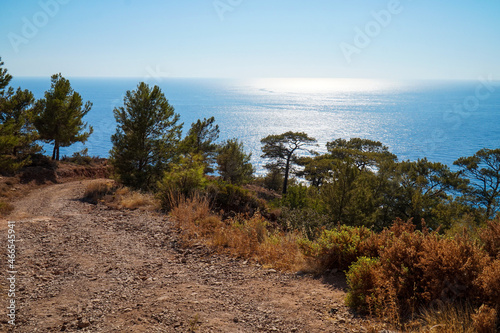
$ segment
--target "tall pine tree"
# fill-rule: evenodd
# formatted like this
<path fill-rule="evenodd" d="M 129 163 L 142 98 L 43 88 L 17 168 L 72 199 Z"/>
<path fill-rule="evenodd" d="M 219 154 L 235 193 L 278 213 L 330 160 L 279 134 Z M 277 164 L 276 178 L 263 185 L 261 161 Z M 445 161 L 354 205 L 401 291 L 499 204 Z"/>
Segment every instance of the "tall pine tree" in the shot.
<path fill-rule="evenodd" d="M 48 143 L 53 143 L 54 147 L 52 155 L 52 159 L 59 160 L 60 154 L 60 147 L 66 147 L 78 142 L 85 142 L 93 131 L 92 125 L 86 133 L 85 130 L 88 125 L 83 122 L 83 118 L 91 109 L 93 103 L 87 102 L 83 105 L 81 95 L 72 89 L 69 80 L 65 79 L 60 73 L 51 76 L 51 89 L 45 93 L 45 98 L 38 101 L 35 106 L 36 117 L 35 124 L 41 139 Z"/>
<path fill-rule="evenodd" d="M 7 69 L 1 67 L 5 64 L 0 59 L 0 172 L 13 172 L 30 162 L 30 154 L 38 151 L 41 149 L 35 142 L 37 138 L 37 134 L 32 122 L 33 119 L 32 108 L 34 101 L 33 95 L 30 91 L 19 88 L 15 89 L 9 86 L 12 76 L 7 73 Z"/>
<path fill-rule="evenodd" d="M 160 179 L 171 163 L 177 158 L 181 134 L 182 124 L 178 125 L 179 115 L 174 112 L 174 108 L 170 105 L 158 85 L 151 88 L 142 81 L 134 91 L 127 91 L 124 101 L 124 107 L 114 108 L 114 115 L 118 124 L 116 132 L 111 139 L 113 147 L 110 153 L 110 160 L 120 181 L 126 185 L 138 189 L 147 190 L 153 188 Z"/>

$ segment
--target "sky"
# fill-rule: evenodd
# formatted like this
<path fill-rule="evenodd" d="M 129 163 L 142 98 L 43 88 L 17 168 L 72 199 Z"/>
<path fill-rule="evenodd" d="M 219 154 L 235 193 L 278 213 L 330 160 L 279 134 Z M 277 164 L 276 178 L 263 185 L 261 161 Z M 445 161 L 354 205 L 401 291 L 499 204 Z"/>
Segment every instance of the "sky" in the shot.
<path fill-rule="evenodd" d="M 59 72 L 68 77 L 146 77 L 269 78 L 360 78 L 393 79 L 476 79 L 481 75 L 500 79 L 500 0 L 475 1 L 387 0 L 166 0 L 0 0 L 0 56 L 13 76 L 48 76 Z"/>

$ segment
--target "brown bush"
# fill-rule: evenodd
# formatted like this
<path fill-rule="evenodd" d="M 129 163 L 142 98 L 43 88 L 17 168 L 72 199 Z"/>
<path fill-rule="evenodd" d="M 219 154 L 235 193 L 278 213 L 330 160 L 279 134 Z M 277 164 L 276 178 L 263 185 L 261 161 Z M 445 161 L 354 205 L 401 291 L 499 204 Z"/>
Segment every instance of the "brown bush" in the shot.
<path fill-rule="evenodd" d="M 494 258 L 500 258 L 500 218 L 495 219 L 497 220 L 492 220 L 488 221 L 486 226 L 479 231 L 479 237 L 483 243 L 485 251 L 487 251 L 490 256 Z"/>
<path fill-rule="evenodd" d="M 92 182 L 89 185 L 88 184 L 84 193 L 83 200 L 90 203 L 95 204 L 99 203 L 99 202 L 103 201 L 104 197 L 112 194 L 116 191 L 117 187 L 113 182 L 105 180 Z"/>
<path fill-rule="evenodd" d="M 422 303 L 427 305 L 433 302 L 455 303 L 459 302 L 474 301 L 478 299 L 481 295 L 474 282 L 486 266 L 489 259 L 485 252 L 466 235 L 458 235 L 453 238 L 446 238 L 440 237 L 436 234 L 431 234 L 423 240 L 422 247 L 417 266 L 422 273 L 419 280 L 419 285 L 422 289 L 421 293 Z"/>
<path fill-rule="evenodd" d="M 477 333 L 493 333 L 497 332 L 497 311 L 493 308 L 489 307 L 486 305 L 482 305 L 472 316 L 473 324 L 474 328 Z"/>
<path fill-rule="evenodd" d="M 492 261 L 486 266 L 477 279 L 477 283 L 482 290 L 483 296 L 490 304 L 498 310 L 500 310 L 500 258 Z"/>
<path fill-rule="evenodd" d="M 491 259 L 478 243 L 465 234 L 448 237 L 440 235 L 436 232 L 416 231 L 411 221 L 405 222 L 397 220 L 392 227 L 377 234 L 373 234 L 363 242 L 363 253 L 371 253 L 371 257 L 378 257 L 378 265 L 372 265 L 364 275 L 370 277 L 368 287 L 361 288 L 351 285 L 350 298 L 356 297 L 357 301 L 349 304 L 358 310 L 369 310 L 380 317 L 395 324 L 408 319 L 421 308 L 441 308 L 445 305 L 469 304 L 478 306 L 487 301 L 494 306 L 498 306 L 494 302 L 499 299 L 500 282 L 499 263 L 490 263 Z M 360 269 L 354 264 L 349 271 L 348 276 L 354 274 L 353 269 Z"/>
<path fill-rule="evenodd" d="M 0 201 L 0 216 L 6 216 L 10 214 L 14 209 L 14 206 L 11 204 L 6 202 Z"/>

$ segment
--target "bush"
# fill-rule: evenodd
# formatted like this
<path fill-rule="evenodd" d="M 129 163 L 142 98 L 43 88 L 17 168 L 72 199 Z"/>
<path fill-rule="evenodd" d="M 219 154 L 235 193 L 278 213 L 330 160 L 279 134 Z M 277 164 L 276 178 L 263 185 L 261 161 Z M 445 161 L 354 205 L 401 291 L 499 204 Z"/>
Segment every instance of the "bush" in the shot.
<path fill-rule="evenodd" d="M 158 196 L 161 202 L 162 208 L 168 211 L 176 205 L 172 203 L 173 197 L 191 197 L 197 193 L 200 193 L 205 187 L 207 183 L 207 180 L 204 174 L 205 165 L 202 162 L 202 157 L 198 155 L 182 157 L 179 164 L 172 166 L 170 171 L 164 173 L 162 180 L 158 184 Z"/>
<path fill-rule="evenodd" d="M 84 201 L 94 204 L 101 202 L 107 195 L 111 195 L 117 190 L 117 186 L 113 182 L 105 181 L 96 181 L 98 182 L 93 182 L 88 185 L 85 191 L 83 198 Z"/>
<path fill-rule="evenodd" d="M 493 262 L 485 251 L 465 233 L 454 237 L 445 237 L 435 232 L 415 231 L 412 223 L 399 220 L 390 228 L 378 234 L 373 234 L 364 241 L 360 247 L 365 254 L 371 253 L 372 256 L 378 256 L 378 264 L 367 264 L 366 260 L 357 265 L 352 265 L 347 275 L 353 279 L 348 304 L 357 310 L 365 311 L 369 309 L 372 313 L 396 323 L 414 313 L 421 308 L 441 308 L 445 305 L 469 304 L 476 307 L 486 302 L 493 306 L 498 307 L 500 284 L 500 264 L 498 260 Z M 364 283 L 355 282 L 359 280 Z"/>
<path fill-rule="evenodd" d="M 321 232 L 321 228 L 328 228 L 332 227 L 332 223 L 328 216 L 320 213 L 315 210 L 310 208 L 298 209 L 291 209 L 285 206 L 281 211 L 277 220 L 281 227 L 286 231 L 299 231 L 303 236 L 309 240 L 313 240 L 317 238 Z"/>
<path fill-rule="evenodd" d="M 367 298 L 372 297 L 376 283 L 376 277 L 377 267 L 381 264 L 378 258 L 359 257 L 358 260 L 351 265 L 346 276 L 348 285 L 350 289 L 346 297 L 346 303 L 348 306 L 361 312 L 367 312 L 369 301 Z"/>
<path fill-rule="evenodd" d="M 94 158 L 89 156 L 88 153 L 88 148 L 86 148 L 81 151 L 73 153 L 74 154 L 70 157 L 64 156 L 61 160 L 65 162 L 69 162 L 72 163 L 79 165 L 91 165 L 93 161 L 97 160 L 99 158 L 94 157 Z"/>
<path fill-rule="evenodd" d="M 0 202 L 0 216 L 6 216 L 8 215 L 14 210 L 14 206 L 12 204 L 1 201 Z"/>
<path fill-rule="evenodd" d="M 263 212 L 267 210 L 266 204 L 264 200 L 260 199 L 255 195 L 249 191 L 239 186 L 222 182 L 213 182 L 207 186 L 206 193 L 215 211 L 223 211 L 225 216 L 234 216 L 238 214 L 245 214 L 252 216 L 259 211 Z"/>
<path fill-rule="evenodd" d="M 480 287 L 485 301 L 486 301 L 492 306 L 499 310 L 500 310 L 500 258 L 490 262 L 478 276 L 477 283 Z"/>
<path fill-rule="evenodd" d="M 364 227 L 353 227 L 342 225 L 332 230 L 323 230 L 317 240 L 313 241 L 304 239 L 300 241 L 299 245 L 305 256 L 313 259 L 319 270 L 325 270 L 335 268 L 342 269 L 346 269 L 360 257 L 366 254 L 367 250 L 365 246 L 365 241 L 373 234 L 370 230 Z"/>
<path fill-rule="evenodd" d="M 493 258 L 500 258 L 500 218 L 495 219 L 497 220 L 492 220 L 488 221 L 486 226 L 480 230 L 479 235 L 480 239 L 484 245 L 484 250 Z"/>

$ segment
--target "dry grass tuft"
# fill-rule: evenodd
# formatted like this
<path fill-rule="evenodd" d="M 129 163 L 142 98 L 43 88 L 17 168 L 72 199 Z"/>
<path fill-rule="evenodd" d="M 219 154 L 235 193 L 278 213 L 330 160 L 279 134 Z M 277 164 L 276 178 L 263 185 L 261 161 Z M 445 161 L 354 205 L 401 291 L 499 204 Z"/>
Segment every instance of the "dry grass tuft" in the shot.
<path fill-rule="evenodd" d="M 428 333 L 476 333 L 471 316 L 473 312 L 471 308 L 466 306 L 452 306 L 448 305 L 432 310 L 429 309 L 422 311 L 421 318 L 422 324 L 418 330 L 413 332 Z"/>
<path fill-rule="evenodd" d="M 289 271 L 297 270 L 303 266 L 304 259 L 297 245 L 298 235 L 288 234 L 270 231 L 267 220 L 257 213 L 250 217 L 240 215 L 223 221 L 220 216 L 211 214 L 209 201 L 204 197 L 195 194 L 192 198 L 174 197 L 168 199 L 176 203 L 170 213 L 183 233 L 183 241 L 188 244 L 201 240 L 217 251 L 228 253 L 237 257 L 256 260 L 262 264 Z"/>
<path fill-rule="evenodd" d="M 101 203 L 115 209 L 134 209 L 155 210 L 159 209 L 159 204 L 153 195 L 130 190 L 129 188 L 118 186 L 115 182 L 108 180 L 103 180 L 90 183 L 86 189 L 83 200 L 94 204 Z"/>
<path fill-rule="evenodd" d="M 14 210 L 14 206 L 11 204 L 6 202 L 0 201 L 0 216 L 7 216 Z"/>

